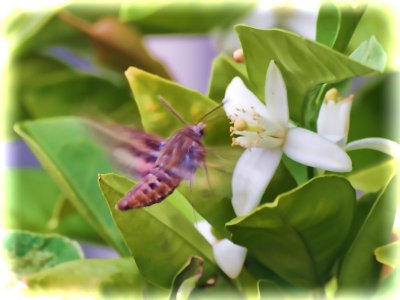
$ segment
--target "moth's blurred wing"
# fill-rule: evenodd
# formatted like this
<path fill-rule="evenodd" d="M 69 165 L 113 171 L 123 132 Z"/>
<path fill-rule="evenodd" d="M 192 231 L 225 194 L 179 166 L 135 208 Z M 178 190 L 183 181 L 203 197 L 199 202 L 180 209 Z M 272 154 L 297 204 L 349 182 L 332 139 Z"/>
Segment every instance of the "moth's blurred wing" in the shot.
<path fill-rule="evenodd" d="M 231 201 L 232 193 L 231 184 L 233 171 L 237 161 L 243 151 L 243 149 L 237 147 L 223 146 L 217 147 L 206 147 L 206 162 L 207 172 L 201 165 L 197 170 L 192 181 L 191 186 L 187 184 L 181 184 L 179 189 L 191 203 L 197 212 L 201 215 L 218 231 L 224 234 L 228 237 L 229 233 L 225 227 L 225 223 L 235 217 Z"/>
<path fill-rule="evenodd" d="M 158 136 L 146 133 L 140 130 L 124 126 L 106 123 L 92 122 L 91 120 L 90 125 L 90 129 L 96 138 L 104 147 L 112 163 L 120 170 L 137 178 L 141 178 L 147 174 L 153 168 L 165 141 L 165 140 Z"/>

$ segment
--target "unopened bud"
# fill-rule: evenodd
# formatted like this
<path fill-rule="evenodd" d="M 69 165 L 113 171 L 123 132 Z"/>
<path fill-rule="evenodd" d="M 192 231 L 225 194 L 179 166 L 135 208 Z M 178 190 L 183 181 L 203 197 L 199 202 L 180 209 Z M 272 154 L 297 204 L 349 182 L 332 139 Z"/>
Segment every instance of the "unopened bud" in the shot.
<path fill-rule="evenodd" d="M 335 101 L 338 100 L 338 95 L 339 93 L 337 89 L 336 88 L 332 88 L 328 90 L 325 95 L 325 98 L 324 98 L 326 101 L 331 100 Z"/>
<path fill-rule="evenodd" d="M 244 62 L 244 56 L 243 49 L 241 48 L 238 49 L 233 52 L 233 58 L 235 62 L 240 63 Z"/>

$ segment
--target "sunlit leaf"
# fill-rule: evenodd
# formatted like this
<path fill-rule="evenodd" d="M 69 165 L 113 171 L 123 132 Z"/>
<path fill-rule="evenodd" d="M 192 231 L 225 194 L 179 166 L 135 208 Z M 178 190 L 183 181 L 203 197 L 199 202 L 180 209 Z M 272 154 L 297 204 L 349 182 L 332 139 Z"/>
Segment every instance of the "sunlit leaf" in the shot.
<path fill-rule="evenodd" d="M 379 262 L 389 266 L 393 268 L 395 268 L 400 266 L 400 255 L 399 257 L 400 249 L 400 241 L 397 241 L 392 243 L 376 248 L 374 252 L 376 258 Z"/>
<path fill-rule="evenodd" d="M 11 231 L 7 231 L 1 235 L 2 252 L 11 270 L 21 278 L 39 271 L 51 268 L 64 262 L 74 260 L 79 260 L 83 258 L 83 254 L 78 244 L 75 242 L 59 235 L 53 234 L 46 235 L 42 234 L 37 234 L 26 231 L 13 230 Z"/>
<path fill-rule="evenodd" d="M 121 255 L 128 255 L 128 250 L 117 227 L 116 226 L 97 186 L 97 174 L 111 171 L 112 168 L 102 148 L 96 143 L 88 129 L 88 123 L 80 119 L 68 118 L 56 118 L 44 120 L 23 122 L 15 128 L 31 148 L 44 167 L 54 179 L 62 192 L 73 204 L 79 212 L 107 242 L 114 246 Z"/>
<path fill-rule="evenodd" d="M 355 194 L 353 188 L 344 178 L 333 176 L 326 176 L 313 179 L 305 184 L 276 198 L 275 202 L 262 205 L 248 215 L 240 218 L 236 218 L 227 224 L 228 229 L 233 233 L 233 242 L 244 246 L 264 265 L 293 285 L 305 287 L 314 287 L 323 285 L 330 277 L 332 268 L 342 247 L 350 228 L 355 202 Z"/>
<path fill-rule="evenodd" d="M 168 137 L 176 131 L 184 126 L 159 100 L 160 96 L 166 100 L 183 118 L 187 122 L 191 124 L 195 123 L 206 113 L 217 106 L 215 102 L 195 90 L 189 89 L 171 81 L 166 80 L 154 75 L 138 69 L 131 67 L 125 73 L 134 95 L 141 117 L 143 126 L 146 131 L 152 133 L 162 136 Z M 230 144 L 229 127 L 229 123 L 222 108 L 214 113 L 205 123 L 207 124 L 206 133 L 204 138 L 207 144 L 219 145 L 224 144 Z"/>
<path fill-rule="evenodd" d="M 394 159 L 390 159 L 385 161 L 381 163 L 376 164 L 370 167 L 364 168 L 352 173 L 347 177 L 355 189 L 360 190 L 367 193 L 372 192 L 377 192 L 384 188 L 389 180 L 394 176 L 397 171 L 397 163 Z"/>
<path fill-rule="evenodd" d="M 387 58 L 386 54 L 383 48 L 380 44 L 376 39 L 374 35 L 370 39 L 361 43 L 359 47 L 352 52 L 349 57 L 354 60 L 373 69 L 380 71 L 384 71 L 386 66 Z"/>
<path fill-rule="evenodd" d="M 27 277 L 26 282 L 32 292 L 43 292 L 52 294 L 77 296 L 77 294 L 95 297 L 103 296 L 112 297 L 124 297 L 124 299 L 140 299 L 144 297 L 146 288 L 146 282 L 140 274 L 137 269 L 134 262 L 131 258 L 118 258 L 114 259 L 87 259 L 79 261 L 68 262 L 57 266 L 51 269 L 42 271 Z"/>
<path fill-rule="evenodd" d="M 264 93 L 266 72 L 270 60 L 275 60 L 278 66 L 281 71 L 287 87 L 290 115 L 293 120 L 298 122 L 302 122 L 307 91 L 314 86 L 320 83 L 324 83 L 335 82 L 373 72 L 373 70 L 354 61 L 341 53 L 315 42 L 286 31 L 273 29 L 271 30 L 261 30 L 241 25 L 236 27 L 243 47 L 249 79 L 252 84 L 251 88 L 261 100 L 264 100 Z"/>

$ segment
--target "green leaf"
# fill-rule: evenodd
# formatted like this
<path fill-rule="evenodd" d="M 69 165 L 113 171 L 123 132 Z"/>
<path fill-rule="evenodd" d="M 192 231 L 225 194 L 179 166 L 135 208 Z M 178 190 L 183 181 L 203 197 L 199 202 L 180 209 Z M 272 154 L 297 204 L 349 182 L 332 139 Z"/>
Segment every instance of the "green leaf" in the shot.
<path fill-rule="evenodd" d="M 203 274 L 203 269 L 202 265 L 203 263 L 203 259 L 199 257 L 192 257 L 187 264 L 183 271 L 177 277 L 174 284 L 174 289 L 173 294 L 176 295 L 176 300 L 184 300 L 188 299 L 192 292 L 195 288 L 199 280 Z"/>
<path fill-rule="evenodd" d="M 400 241 L 397 241 L 392 243 L 379 247 L 374 250 L 374 254 L 376 258 L 376 260 L 383 264 L 387 265 L 393 268 L 398 268 L 400 265 L 400 255 L 399 257 L 400 249 Z"/>
<path fill-rule="evenodd" d="M 398 98 L 394 92 L 398 84 L 400 77 L 398 72 L 391 72 L 380 75 L 374 76 L 361 87 L 355 96 L 351 110 L 348 141 L 353 141 L 367 137 L 380 137 L 389 139 L 400 143 L 399 136 L 395 128 L 398 128 L 398 115 L 393 108 L 397 106 Z M 348 153 L 352 160 L 353 164 L 353 170 L 359 170 L 376 165 L 377 163 L 381 163 L 390 158 L 385 154 L 377 151 L 367 150 L 362 150 L 358 151 L 352 151 Z"/>
<path fill-rule="evenodd" d="M 167 1 L 150 1 L 141 0 L 122 4 L 120 14 L 120 19 L 125 22 L 131 22 L 140 30 L 145 33 L 206 33 L 216 27 L 222 27 L 230 25 L 236 20 L 248 13 L 255 5 L 257 1 L 237 1 L 233 0 L 223 1 L 214 1 L 210 0 L 196 1 L 181 1 L 177 0 Z"/>
<path fill-rule="evenodd" d="M 125 73 L 134 95 L 141 117 L 143 126 L 146 131 L 152 133 L 165 137 L 171 136 L 176 130 L 181 129 L 184 125 L 159 101 L 158 97 L 163 97 L 183 118 L 187 122 L 191 124 L 195 123 L 205 114 L 217 106 L 215 102 L 195 90 L 189 89 L 172 82 L 133 67 L 130 67 Z M 213 114 L 212 118 L 206 121 L 207 125 L 206 133 L 204 139 L 207 145 L 225 145 L 230 144 L 231 140 L 229 133 L 229 123 L 222 108 Z"/>
<path fill-rule="evenodd" d="M 331 2 L 326 2 L 321 5 L 317 21 L 317 26 L 316 41 L 317 41 L 329 47 L 341 52 L 345 51 L 351 39 L 366 8 L 366 6 L 358 6 L 357 8 L 353 8 L 349 5 L 343 5 L 337 6 Z"/>
<path fill-rule="evenodd" d="M 376 164 L 370 167 L 365 168 L 349 174 L 347 178 L 351 183 L 356 190 L 360 190 L 366 193 L 378 192 L 384 188 L 390 180 L 396 173 L 398 168 L 397 163 L 395 159 L 390 159 L 380 163 Z"/>
<path fill-rule="evenodd" d="M 375 36 L 371 36 L 370 39 L 361 43 L 359 47 L 352 52 L 349 57 L 354 60 L 360 62 L 360 63 L 378 71 L 383 72 L 386 66 L 387 58 L 385 51 L 378 41 L 376 40 Z"/>
<path fill-rule="evenodd" d="M 3 214 L 4 227 L 8 229 L 16 229 L 27 230 L 42 233 L 47 233 L 54 232 L 74 238 L 91 242 L 102 243 L 103 241 L 89 224 L 73 209 L 68 215 L 58 219 L 56 224 L 54 223 L 53 214 L 60 200 L 67 201 L 61 194 L 60 190 L 47 173 L 40 169 L 23 168 L 19 169 L 9 169 L 4 171 L 5 184 L 6 188 L 5 203 L 5 210 Z"/>
<path fill-rule="evenodd" d="M 9 265 L 11 270 L 21 278 L 39 271 L 51 268 L 64 262 L 74 260 L 79 260 L 83 258 L 83 254 L 78 244 L 75 242 L 59 235 L 53 234 L 46 235 L 42 234 L 37 234 L 26 231 L 12 230 L 14 231 L 8 231 L 1 236 L 2 250 Z"/>
<path fill-rule="evenodd" d="M 340 16 L 340 29 L 333 48 L 338 51 L 343 52 L 347 49 L 349 43 L 353 35 L 357 28 L 361 18 L 366 10 L 366 5 L 360 5 L 355 8 L 351 7 L 351 5 L 345 5 L 339 7 Z"/>
<path fill-rule="evenodd" d="M 80 119 L 70 118 L 56 118 L 44 120 L 24 122 L 15 127 L 16 131 L 29 145 L 44 167 L 54 179 L 62 192 L 73 204 L 79 212 L 108 243 L 114 246 L 121 255 L 128 255 L 129 252 L 117 227 L 114 222 L 106 204 L 103 199 L 97 185 L 97 174 L 111 171 L 112 169 L 104 151 L 94 140 L 92 135 L 89 131 L 88 122 Z"/>
<path fill-rule="evenodd" d="M 234 242 L 245 247 L 259 260 L 261 264 L 267 267 L 291 284 L 302 287 L 312 287 L 321 286 L 330 278 L 332 269 L 350 228 L 355 202 L 355 193 L 348 181 L 343 178 L 334 176 L 325 176 L 316 178 L 293 190 L 278 196 L 274 202 L 262 205 L 248 215 L 240 218 L 236 218 L 227 224 L 227 228 L 232 232 Z"/>
<path fill-rule="evenodd" d="M 389 242 L 393 226 L 394 219 L 396 212 L 396 203 L 395 190 L 398 183 L 397 176 L 390 181 L 385 190 L 382 191 L 372 207 L 367 217 L 363 223 L 351 246 L 345 255 L 341 263 L 338 278 L 338 292 L 359 291 L 369 291 L 377 285 L 379 278 L 381 266 L 373 257 L 374 250 L 378 247 L 383 245 Z"/>
<path fill-rule="evenodd" d="M 145 295 L 146 283 L 138 271 L 132 258 L 116 258 L 114 259 L 88 259 L 64 263 L 51 269 L 39 272 L 30 276 L 25 280 L 31 291 L 51 293 L 61 293 L 64 295 L 76 296 L 77 292 L 88 296 L 97 297 L 101 296 L 109 298 L 120 297 L 128 297 L 128 299 L 142 299 Z"/>
<path fill-rule="evenodd" d="M 211 247 L 208 243 L 196 229 L 171 203 L 177 200 L 176 195 L 172 194 L 168 199 L 156 205 L 145 208 L 120 211 L 114 208 L 117 203 L 132 187 L 134 183 L 128 179 L 114 174 L 106 174 L 99 177 L 99 184 L 104 196 L 107 201 L 114 219 L 118 226 L 135 260 L 140 271 L 146 279 L 153 283 L 166 288 L 171 288 L 176 276 L 187 263 L 190 257 L 197 256 L 204 258 L 204 272 L 207 280 L 213 274 L 217 273 L 214 263 Z"/>
<path fill-rule="evenodd" d="M 108 77 L 99 78 L 99 75 L 93 76 L 92 74 L 70 69 L 68 67 L 60 66 L 50 72 L 46 73 L 38 79 L 32 81 L 22 86 L 21 95 L 19 99 L 33 118 L 40 118 L 56 116 L 75 115 L 85 116 L 89 114 L 93 117 L 104 118 L 109 118 L 113 112 L 126 103 L 130 103 L 132 116 L 134 120 L 136 107 L 132 101 L 128 85 L 120 82 L 116 84 Z M 32 76 L 36 76 L 41 66 L 33 64 L 29 59 L 24 65 L 18 65 L 17 70 L 20 74 L 17 83 L 27 80 L 27 72 Z M 41 63 L 47 63 L 44 58 Z"/>
<path fill-rule="evenodd" d="M 340 28 L 340 24 L 341 16 L 340 11 L 337 6 L 331 2 L 325 1 L 321 6 L 319 10 L 317 21 L 316 37 L 316 41 L 321 43 L 331 48 L 332 49 L 339 34 Z"/>
<path fill-rule="evenodd" d="M 209 84 L 208 97 L 219 103 L 224 99 L 226 89 L 231 80 L 238 75 L 246 84 L 248 84 L 247 73 L 245 68 L 245 64 L 236 63 L 233 59 L 225 54 L 221 54 L 215 58 L 213 62 L 210 81 Z"/>
<path fill-rule="evenodd" d="M 368 5 L 350 41 L 348 49 L 348 53 L 357 48 L 363 42 L 369 39 L 373 35 L 378 39 L 388 56 L 388 67 L 391 69 L 396 69 L 396 63 L 398 55 L 398 52 L 396 48 L 397 38 L 397 33 L 398 29 L 396 25 L 397 18 L 393 11 L 393 7 L 370 2 Z"/>
<path fill-rule="evenodd" d="M 309 90 L 314 86 L 321 83 L 335 82 L 373 72 L 373 70 L 354 61 L 344 55 L 316 42 L 304 38 L 292 33 L 281 30 L 261 30 L 241 25 L 236 27 L 244 52 L 249 80 L 254 85 L 250 87 L 261 100 L 264 100 L 264 93 L 266 72 L 270 61 L 275 60 L 278 66 L 281 71 L 287 87 L 289 106 L 291 119 L 297 122 L 303 122 L 303 117 L 306 97 Z"/>

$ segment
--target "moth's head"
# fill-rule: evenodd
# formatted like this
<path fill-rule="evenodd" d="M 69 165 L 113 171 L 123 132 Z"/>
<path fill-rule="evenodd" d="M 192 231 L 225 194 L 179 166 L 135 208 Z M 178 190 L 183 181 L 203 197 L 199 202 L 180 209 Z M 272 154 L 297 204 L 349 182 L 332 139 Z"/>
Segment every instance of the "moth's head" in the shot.
<path fill-rule="evenodd" d="M 204 133 L 205 124 L 201 122 L 198 123 L 190 126 L 192 131 L 194 132 L 194 134 L 200 137 L 201 137 L 205 134 Z"/>

